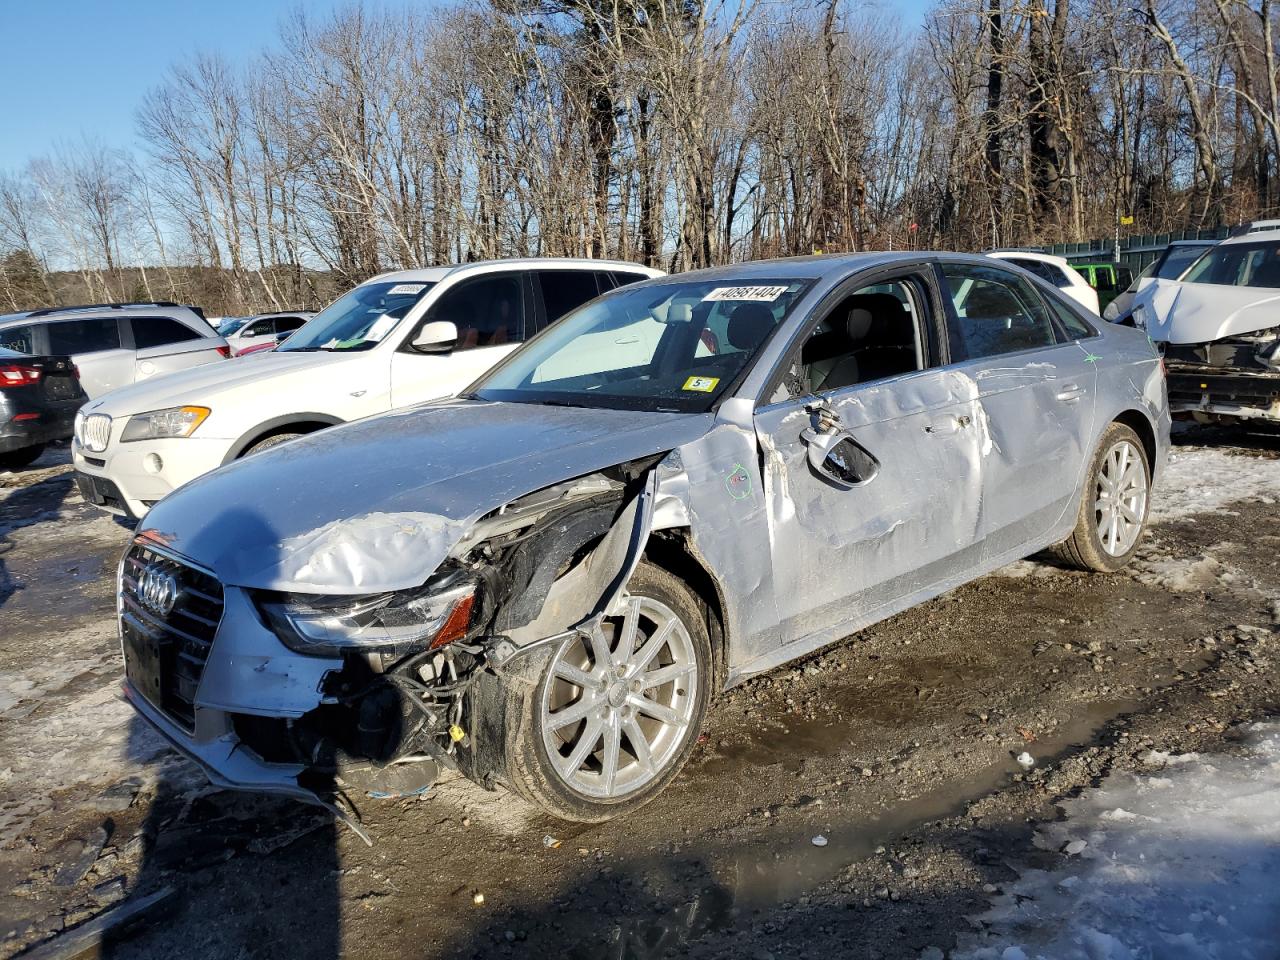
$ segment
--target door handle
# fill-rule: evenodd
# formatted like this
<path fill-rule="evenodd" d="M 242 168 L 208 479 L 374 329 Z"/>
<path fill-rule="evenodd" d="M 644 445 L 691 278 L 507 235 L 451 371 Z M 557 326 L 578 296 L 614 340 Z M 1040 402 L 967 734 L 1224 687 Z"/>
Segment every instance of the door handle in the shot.
<path fill-rule="evenodd" d="M 1080 399 L 1085 393 L 1084 389 L 1075 384 L 1068 384 L 1060 391 L 1056 395 L 1057 400 L 1065 402 L 1071 402 Z"/>

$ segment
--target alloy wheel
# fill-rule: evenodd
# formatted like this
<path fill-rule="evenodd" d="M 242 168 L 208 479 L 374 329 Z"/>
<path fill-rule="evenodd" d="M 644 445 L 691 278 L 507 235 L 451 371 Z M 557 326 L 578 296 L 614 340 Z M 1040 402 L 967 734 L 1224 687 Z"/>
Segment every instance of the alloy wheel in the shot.
<path fill-rule="evenodd" d="M 606 619 L 598 631 L 566 640 L 553 658 L 541 700 L 540 718 L 543 741 L 555 772 L 569 788 L 592 799 L 617 800 L 636 792 L 662 774 L 678 754 L 690 731 L 695 708 L 699 665 L 689 630 L 672 609 L 654 598 L 633 595 L 626 598 L 621 616 Z"/>
<path fill-rule="evenodd" d="M 1120 440 L 1108 450 L 1099 467 L 1096 480 L 1095 519 L 1098 537 L 1104 551 L 1114 557 L 1124 556 L 1132 549 L 1140 534 L 1145 520 L 1149 490 L 1145 465 L 1140 453 L 1130 440 Z"/>

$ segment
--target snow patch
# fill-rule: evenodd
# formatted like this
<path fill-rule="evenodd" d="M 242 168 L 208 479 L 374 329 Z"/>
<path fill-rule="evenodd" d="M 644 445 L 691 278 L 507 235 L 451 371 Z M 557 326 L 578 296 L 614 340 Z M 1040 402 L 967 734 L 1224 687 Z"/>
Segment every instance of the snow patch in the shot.
<path fill-rule="evenodd" d="M 1144 762 L 1164 767 L 1161 777 L 1115 773 L 1099 786 L 1064 804 L 1065 820 L 1044 826 L 1036 836 L 1036 847 L 1064 852 L 1060 865 L 1051 870 L 1025 870 L 975 922 L 984 932 L 962 935 L 952 960 L 1003 960 L 1014 957 L 1061 960 L 1134 960 L 1153 957 L 1177 957 L 1183 960 L 1232 960 L 1275 956 L 1275 922 L 1280 909 L 1280 724 L 1257 724 L 1242 756 L 1151 753 Z"/>

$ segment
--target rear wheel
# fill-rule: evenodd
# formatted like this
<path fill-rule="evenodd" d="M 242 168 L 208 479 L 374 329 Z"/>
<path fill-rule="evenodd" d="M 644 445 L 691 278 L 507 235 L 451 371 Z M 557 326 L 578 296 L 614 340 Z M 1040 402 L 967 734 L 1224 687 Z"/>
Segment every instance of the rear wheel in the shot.
<path fill-rule="evenodd" d="M 17 470 L 30 465 L 42 455 L 46 448 L 46 444 L 41 443 L 35 445 L 4 453 L 0 453 L 0 469 Z"/>
<path fill-rule="evenodd" d="M 577 636 L 563 642 L 546 663 L 538 682 L 512 694 L 521 722 L 514 724 L 507 746 L 507 767 L 517 791 L 560 818 L 594 823 L 627 814 L 652 799 L 675 777 L 690 755 L 703 721 L 711 693 L 712 667 L 710 643 L 701 603 L 683 582 L 655 565 L 641 563 L 629 583 L 622 614 L 605 620 L 601 632 L 589 638 Z"/>
<path fill-rule="evenodd" d="M 1095 453 L 1082 493 L 1076 526 L 1071 536 L 1052 550 L 1060 561 L 1080 569 L 1111 573 L 1125 566 L 1136 550 L 1146 525 L 1149 508 L 1151 471 L 1144 446 L 1135 432 L 1124 424 L 1112 423 L 1104 434 Z"/>

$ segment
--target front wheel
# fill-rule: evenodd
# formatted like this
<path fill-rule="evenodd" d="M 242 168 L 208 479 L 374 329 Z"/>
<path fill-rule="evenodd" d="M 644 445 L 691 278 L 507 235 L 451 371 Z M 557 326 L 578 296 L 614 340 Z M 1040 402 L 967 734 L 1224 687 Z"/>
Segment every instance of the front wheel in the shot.
<path fill-rule="evenodd" d="M 1101 572 L 1113 572 L 1124 566 L 1135 553 L 1148 519 L 1151 472 L 1145 448 L 1136 433 L 1124 424 L 1112 423 L 1104 434 L 1095 453 L 1082 493 L 1076 526 L 1071 536 L 1053 549 L 1053 554 L 1062 562 L 1080 569 Z"/>
<path fill-rule="evenodd" d="M 702 605 L 685 583 L 657 566 L 642 562 L 629 582 L 621 614 L 606 619 L 600 632 L 590 637 L 576 636 L 563 642 L 547 662 L 537 683 L 511 693 L 521 721 L 514 725 L 507 746 L 507 767 L 515 790 L 560 818 L 595 823 L 629 813 L 653 798 L 675 777 L 691 753 L 706 712 L 712 685 L 711 647 Z"/>

